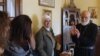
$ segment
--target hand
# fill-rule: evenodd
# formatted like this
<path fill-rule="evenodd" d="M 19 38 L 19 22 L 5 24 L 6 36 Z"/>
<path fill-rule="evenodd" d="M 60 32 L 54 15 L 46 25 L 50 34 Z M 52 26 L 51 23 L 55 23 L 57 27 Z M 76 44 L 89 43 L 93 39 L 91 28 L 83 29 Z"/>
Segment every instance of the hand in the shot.
<path fill-rule="evenodd" d="M 77 29 L 75 29 L 75 33 L 79 39 L 80 33 L 78 29 Z"/>
<path fill-rule="evenodd" d="M 76 29 L 71 29 L 70 32 L 71 35 L 76 35 L 75 30 Z"/>
<path fill-rule="evenodd" d="M 71 35 L 77 35 L 78 38 L 80 35 L 80 33 L 78 29 L 76 28 L 72 28 L 70 32 Z"/>
<path fill-rule="evenodd" d="M 59 50 L 61 49 L 61 44 L 57 42 L 57 44 L 56 49 Z"/>

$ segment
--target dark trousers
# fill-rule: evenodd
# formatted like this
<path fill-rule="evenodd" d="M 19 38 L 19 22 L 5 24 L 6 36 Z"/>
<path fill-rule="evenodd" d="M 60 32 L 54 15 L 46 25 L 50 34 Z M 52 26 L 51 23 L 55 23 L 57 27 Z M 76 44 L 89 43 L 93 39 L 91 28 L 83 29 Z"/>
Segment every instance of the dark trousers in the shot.
<path fill-rule="evenodd" d="M 75 47 L 74 52 L 74 56 L 96 56 L 94 55 L 95 53 L 94 49 L 90 49 L 84 48 Z"/>

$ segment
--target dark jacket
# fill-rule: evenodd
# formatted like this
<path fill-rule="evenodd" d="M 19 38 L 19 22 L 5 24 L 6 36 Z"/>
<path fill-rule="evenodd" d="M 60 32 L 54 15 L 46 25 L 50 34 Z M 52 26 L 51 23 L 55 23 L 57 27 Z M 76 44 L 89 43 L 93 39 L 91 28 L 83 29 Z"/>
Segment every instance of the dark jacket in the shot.
<path fill-rule="evenodd" d="M 93 24 L 94 23 L 89 23 L 89 24 L 84 26 L 80 24 L 79 24 L 76 26 L 79 31 L 80 31 L 80 35 L 78 39 L 77 36 L 72 36 L 72 41 L 76 44 L 75 47 L 74 52 L 74 56 L 95 56 L 95 45 L 97 34 L 97 25 Z"/>
<path fill-rule="evenodd" d="M 89 24 L 84 26 L 80 24 L 76 25 L 76 27 L 80 32 L 80 37 L 78 39 L 76 36 L 72 36 L 72 39 L 74 43 L 76 43 L 77 46 L 84 46 L 82 47 L 87 46 L 91 46 L 95 45 L 97 33 L 97 25 L 93 24 L 94 23 L 89 23 Z"/>

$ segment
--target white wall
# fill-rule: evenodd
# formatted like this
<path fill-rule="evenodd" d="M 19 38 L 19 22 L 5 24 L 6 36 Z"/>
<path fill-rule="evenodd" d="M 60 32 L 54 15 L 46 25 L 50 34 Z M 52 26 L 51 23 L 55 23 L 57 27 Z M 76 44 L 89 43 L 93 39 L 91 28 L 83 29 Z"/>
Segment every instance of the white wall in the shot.
<path fill-rule="evenodd" d="M 78 8 L 80 8 L 81 12 L 83 10 L 88 10 L 88 7 L 96 7 L 98 11 L 98 8 L 99 10 L 98 5 L 98 0 L 75 0 L 75 3 Z M 98 18 L 96 19 L 92 19 L 94 23 L 97 23 L 95 24 L 100 25 L 99 21 L 100 19 L 99 20 L 100 17 L 99 12 L 97 12 L 97 14 Z"/>
<path fill-rule="evenodd" d="M 42 24 L 42 15 L 43 9 L 51 10 L 52 12 L 52 27 L 54 31 L 55 35 L 62 33 L 61 32 L 61 9 L 65 1 L 63 0 L 55 0 L 55 8 L 53 8 L 41 6 L 38 4 L 38 0 L 23 0 L 22 3 L 22 13 L 28 15 L 29 15 L 33 22 L 33 32 L 35 33 L 41 28 Z M 99 0 L 74 0 L 75 3 L 78 8 L 80 8 L 81 12 L 83 10 L 88 10 L 88 7 L 96 7 L 100 9 L 100 6 L 99 5 L 100 1 Z M 100 12 L 99 14 L 100 10 L 98 13 L 98 18 L 96 19 L 92 19 L 94 20 L 92 21 L 98 25 L 100 25 L 99 21 L 100 19 L 99 20 L 100 16 Z M 66 4 L 68 5 L 69 1 L 70 0 L 66 0 Z M 99 3 L 97 2 L 99 1 Z"/>
<path fill-rule="evenodd" d="M 43 9 L 51 10 L 52 12 L 52 27 L 56 36 L 58 34 L 61 32 L 61 12 L 62 0 L 55 0 L 55 8 L 46 7 L 38 5 L 38 0 L 23 0 L 22 3 L 23 1 L 22 5 L 23 9 L 22 7 L 22 13 L 25 14 L 29 15 L 32 19 L 33 23 L 33 30 L 35 33 L 39 30 L 37 29 L 40 29 L 42 25 L 42 15 Z"/>

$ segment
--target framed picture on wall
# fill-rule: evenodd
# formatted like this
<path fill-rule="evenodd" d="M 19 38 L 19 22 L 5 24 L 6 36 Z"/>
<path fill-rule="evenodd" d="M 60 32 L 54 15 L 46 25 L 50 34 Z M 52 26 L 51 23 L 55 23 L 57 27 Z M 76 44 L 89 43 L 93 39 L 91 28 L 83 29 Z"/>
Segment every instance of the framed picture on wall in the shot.
<path fill-rule="evenodd" d="M 43 9 L 43 15 L 45 15 L 45 14 L 50 16 L 52 19 L 52 11 L 51 10 Z"/>
<path fill-rule="evenodd" d="M 88 7 L 88 10 L 91 14 L 91 18 L 96 19 L 98 17 L 97 14 L 97 7 Z"/>
<path fill-rule="evenodd" d="M 55 6 L 55 0 L 39 0 L 39 5 L 43 6 L 50 7 L 54 8 Z"/>

